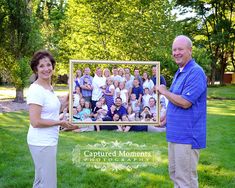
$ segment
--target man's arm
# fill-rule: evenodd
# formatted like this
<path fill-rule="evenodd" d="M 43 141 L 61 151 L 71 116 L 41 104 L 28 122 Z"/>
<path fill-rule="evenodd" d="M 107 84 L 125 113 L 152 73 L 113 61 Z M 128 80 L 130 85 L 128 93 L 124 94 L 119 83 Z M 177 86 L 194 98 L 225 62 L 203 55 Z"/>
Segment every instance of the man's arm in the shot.
<path fill-rule="evenodd" d="M 165 85 L 161 85 L 157 87 L 157 91 L 161 94 L 163 95 L 171 102 L 175 105 L 183 108 L 186 109 L 190 107 L 191 107 L 192 103 L 185 99 L 180 95 L 175 94 L 167 90 L 166 86 Z"/>

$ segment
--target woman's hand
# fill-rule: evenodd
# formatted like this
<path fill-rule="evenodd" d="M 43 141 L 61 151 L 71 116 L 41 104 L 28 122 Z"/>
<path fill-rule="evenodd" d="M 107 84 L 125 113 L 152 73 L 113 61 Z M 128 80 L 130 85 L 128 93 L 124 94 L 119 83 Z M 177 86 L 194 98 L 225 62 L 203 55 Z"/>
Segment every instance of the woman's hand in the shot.
<path fill-rule="evenodd" d="M 61 120 L 60 122 L 60 126 L 66 128 L 70 128 L 74 127 L 74 125 L 68 121 L 65 120 Z"/>

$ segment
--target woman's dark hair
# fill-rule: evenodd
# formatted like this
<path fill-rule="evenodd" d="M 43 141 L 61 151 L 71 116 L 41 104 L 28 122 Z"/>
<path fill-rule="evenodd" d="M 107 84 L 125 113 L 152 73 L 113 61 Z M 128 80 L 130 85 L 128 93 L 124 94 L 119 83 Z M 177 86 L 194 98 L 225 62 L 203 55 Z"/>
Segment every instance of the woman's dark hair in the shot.
<path fill-rule="evenodd" d="M 145 118 L 150 118 L 151 119 L 152 118 L 151 114 L 146 114 Z"/>
<path fill-rule="evenodd" d="M 30 65 L 32 70 L 36 75 L 37 71 L 37 67 L 39 63 L 40 60 L 46 57 L 49 58 L 50 62 L 51 61 L 53 69 L 54 69 L 56 63 L 55 60 L 49 51 L 44 50 L 40 50 L 40 51 L 35 52 L 30 63 Z"/>

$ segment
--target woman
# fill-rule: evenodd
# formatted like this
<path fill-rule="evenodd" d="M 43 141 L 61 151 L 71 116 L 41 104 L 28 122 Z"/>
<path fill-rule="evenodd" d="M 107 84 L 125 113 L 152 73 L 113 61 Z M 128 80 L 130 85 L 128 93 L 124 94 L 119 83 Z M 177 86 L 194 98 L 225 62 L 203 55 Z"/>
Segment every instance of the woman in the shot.
<path fill-rule="evenodd" d="M 108 105 L 108 110 L 109 110 L 111 106 L 114 102 L 114 98 L 113 98 L 115 90 L 115 88 L 113 84 L 112 78 L 110 77 L 109 76 L 106 80 L 106 89 L 104 90 L 103 91 L 104 96 L 106 101 L 107 107 Z"/>
<path fill-rule="evenodd" d="M 154 83 L 153 82 L 149 77 L 146 71 L 145 73 L 144 71 L 143 76 L 143 89 L 148 88 L 149 88 L 150 94 L 150 95 L 153 94 L 154 87 Z"/>
<path fill-rule="evenodd" d="M 103 77 L 106 78 L 110 77 L 111 75 L 111 73 L 109 69 L 108 68 L 104 68 L 103 71 Z"/>
<path fill-rule="evenodd" d="M 82 72 L 79 68 L 76 72 L 76 74 L 74 80 L 73 87 L 73 91 L 75 91 L 76 87 L 79 86 L 80 88 L 81 83 L 80 85 L 80 81 L 82 76 Z"/>
<path fill-rule="evenodd" d="M 34 54 L 31 63 L 31 68 L 36 75 L 36 80 L 29 88 L 27 98 L 27 103 L 29 106 L 29 110 L 30 126 L 28 131 L 27 140 L 32 157 L 34 162 L 35 168 L 35 177 L 33 186 L 34 188 L 41 187 L 48 187 L 53 188 L 57 187 L 56 164 L 56 158 L 58 138 L 59 126 L 67 128 L 71 128 L 72 124 L 65 120 L 59 120 L 59 114 L 64 108 L 68 106 L 68 96 L 62 106 L 59 100 L 53 91 L 53 86 L 52 88 L 51 82 L 53 71 L 55 67 L 55 61 L 51 54 L 47 51 L 39 51 Z"/>

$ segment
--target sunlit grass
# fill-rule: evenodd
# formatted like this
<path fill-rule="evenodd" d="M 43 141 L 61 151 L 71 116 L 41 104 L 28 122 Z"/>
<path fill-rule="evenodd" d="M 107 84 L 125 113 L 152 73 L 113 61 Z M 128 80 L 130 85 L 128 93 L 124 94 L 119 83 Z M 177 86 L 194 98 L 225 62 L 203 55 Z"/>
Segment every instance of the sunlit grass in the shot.
<path fill-rule="evenodd" d="M 70 132 L 64 132 L 60 134 L 57 162 L 58 166 L 58 187 L 65 188 L 91 188 L 89 187 L 104 188 L 108 187 L 129 188 L 135 187 L 137 188 L 173 187 L 172 183 L 169 178 L 167 166 L 168 162 L 167 157 L 167 144 L 165 140 L 165 133 L 155 134 L 157 133 L 135 132 L 126 133 L 108 132 L 103 131 L 99 133 L 95 132 L 78 134 Z M 235 162 L 234 158 L 235 154 L 235 120 L 234 116 L 235 110 L 235 101 L 229 101 L 213 100 L 208 102 L 208 111 L 207 120 L 208 124 L 207 143 L 207 148 L 201 151 L 200 160 L 198 168 L 200 187 L 209 187 L 214 188 L 229 187 L 235 187 Z M 0 187 L 16 187 L 23 188 L 32 187 L 34 173 L 33 164 L 26 142 L 26 138 L 29 122 L 27 112 L 16 112 L 14 113 L 8 113 L 0 114 Z M 129 172 L 124 170 L 120 171 L 102 171 L 91 168 L 87 168 L 83 166 L 76 166 L 72 161 L 72 152 L 76 145 L 85 146 L 88 144 L 94 144 L 103 141 L 116 141 L 123 142 L 131 141 L 138 144 L 145 144 L 149 146 L 153 146 L 161 153 L 161 159 L 157 165 L 138 168 Z"/>
<path fill-rule="evenodd" d="M 228 85 L 226 86 L 222 86 L 212 87 L 208 87 L 208 98 L 220 98 L 231 99 L 235 99 L 235 85 Z"/>
<path fill-rule="evenodd" d="M 222 86 L 212 87 L 208 87 L 208 97 L 209 99 L 214 98 L 234 99 L 235 99 L 235 85 L 229 85 L 227 86 Z M 15 88 L 11 86 L 0 86 L 0 100 L 3 99 L 11 99 L 15 98 Z M 69 89 L 67 88 L 69 87 L 64 84 L 59 84 L 55 86 L 55 91 L 57 95 L 62 96 L 60 95 L 65 95 L 68 91 Z M 24 91 L 24 97 L 25 95 L 26 97 L 28 88 L 25 88 Z"/>
<path fill-rule="evenodd" d="M 16 96 L 16 92 L 14 87 L 10 86 L 0 86 L 0 100 L 9 99 L 14 99 Z M 55 86 L 55 92 L 58 96 L 62 96 L 68 93 L 69 90 L 68 87 L 67 87 L 63 85 L 58 85 L 60 86 Z M 24 95 L 26 98 L 27 94 L 28 88 L 25 88 L 24 91 Z"/>

